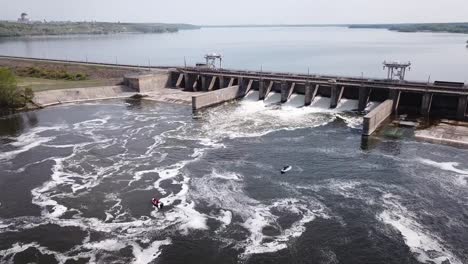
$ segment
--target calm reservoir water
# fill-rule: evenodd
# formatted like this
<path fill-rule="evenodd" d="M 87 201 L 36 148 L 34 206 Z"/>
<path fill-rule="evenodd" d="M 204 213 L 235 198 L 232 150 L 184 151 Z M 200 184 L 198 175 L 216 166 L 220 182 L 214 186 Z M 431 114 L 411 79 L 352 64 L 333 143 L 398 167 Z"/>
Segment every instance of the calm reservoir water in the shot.
<path fill-rule="evenodd" d="M 349 110 L 357 108 L 357 101 L 343 99 L 336 110 L 329 110 L 329 98 L 317 98 L 310 107 L 297 108 L 305 101 L 302 95 L 294 95 L 286 105 L 278 106 L 280 95 L 273 92 L 264 102 L 257 102 L 258 94 L 253 92 L 243 100 L 209 109 L 194 119 L 188 106 L 132 100 L 113 100 L 57 106 L 31 112 L 0 117 L 0 263 L 358 263 L 415 263 L 460 264 L 468 262 L 468 152 L 462 149 L 419 142 L 413 139 L 410 129 L 401 140 L 378 137 L 364 149 L 361 144 L 361 118 Z M 86 51 L 93 60 L 110 61 L 113 53 L 119 53 L 123 63 L 144 63 L 147 54 L 162 64 L 177 64 L 184 52 L 191 63 L 207 51 L 218 50 L 225 54 L 227 67 L 255 68 L 262 63 L 265 70 L 300 71 L 308 64 L 314 71 L 353 75 L 364 69 L 370 73 L 381 75 L 380 62 L 388 57 L 410 59 L 416 64 L 411 76 L 424 77 L 425 71 L 437 71 L 446 78 L 465 78 L 467 59 L 463 35 L 441 34 L 405 34 L 374 30 L 353 31 L 339 28 L 323 29 L 280 29 L 233 29 L 230 38 L 227 29 L 208 29 L 163 35 L 120 35 L 116 36 L 39 38 L 4 41 L 0 46 L 1 53 L 38 57 L 47 50 L 48 57 L 80 59 Z M 166 208 L 160 212 L 149 203 L 152 197 L 162 198 Z M 282 176 L 279 170 L 286 165 L 292 165 L 292 171 Z"/>
<path fill-rule="evenodd" d="M 411 61 L 413 65 L 407 79 L 427 81 L 430 75 L 431 80 L 468 81 L 468 50 L 466 46 L 467 34 L 432 33 L 401 33 L 377 29 L 351 29 L 339 27 L 315 28 L 212 28 L 180 32 L 173 34 L 130 34 L 99 36 L 71 36 L 0 39 L 0 55 L 10 55 L 89 61 L 149 65 L 162 65 L 179 66 L 184 65 L 184 56 L 188 65 L 192 65 L 203 60 L 205 53 L 218 52 L 224 54 L 224 68 L 230 68 L 272 71 L 307 72 L 309 67 L 311 73 L 354 76 L 385 77 L 385 73 L 382 69 L 383 60 Z"/>

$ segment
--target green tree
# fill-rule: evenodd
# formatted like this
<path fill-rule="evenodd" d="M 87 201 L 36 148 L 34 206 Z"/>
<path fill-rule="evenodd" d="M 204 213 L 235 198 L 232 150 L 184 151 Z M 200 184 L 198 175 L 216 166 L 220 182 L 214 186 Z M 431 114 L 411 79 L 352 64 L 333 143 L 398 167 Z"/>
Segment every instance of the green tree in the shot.
<path fill-rule="evenodd" d="M 18 88 L 15 76 L 11 70 L 7 68 L 0 68 L 0 108 L 10 108 L 19 107 L 24 105 L 24 98 L 22 98 L 21 94 L 18 90 Z"/>

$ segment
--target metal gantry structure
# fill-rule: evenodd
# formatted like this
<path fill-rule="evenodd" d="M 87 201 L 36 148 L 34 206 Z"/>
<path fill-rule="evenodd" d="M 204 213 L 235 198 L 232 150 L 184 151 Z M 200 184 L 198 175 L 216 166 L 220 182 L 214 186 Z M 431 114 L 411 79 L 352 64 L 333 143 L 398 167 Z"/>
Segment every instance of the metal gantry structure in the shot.
<path fill-rule="evenodd" d="M 402 63 L 398 62 L 390 62 L 384 61 L 383 64 L 383 70 L 388 69 L 387 78 L 389 80 L 393 80 L 404 81 L 406 73 L 406 71 L 411 69 L 411 62 Z"/>
<path fill-rule="evenodd" d="M 215 53 L 205 54 L 206 66 L 209 68 L 214 69 L 218 68 L 216 66 L 216 61 L 219 60 L 219 67 L 221 70 L 222 66 L 222 61 L 223 57 L 221 54 Z"/>

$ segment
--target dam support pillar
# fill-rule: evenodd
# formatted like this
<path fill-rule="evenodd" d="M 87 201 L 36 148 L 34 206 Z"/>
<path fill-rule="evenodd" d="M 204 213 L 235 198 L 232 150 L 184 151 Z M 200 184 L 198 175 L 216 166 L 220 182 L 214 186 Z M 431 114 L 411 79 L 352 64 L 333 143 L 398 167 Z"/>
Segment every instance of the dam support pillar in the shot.
<path fill-rule="evenodd" d="M 389 100 L 390 98 L 393 102 L 392 109 L 392 113 L 396 115 L 398 115 L 398 109 L 401 95 L 401 91 L 397 90 L 391 90 L 389 94 Z"/>
<path fill-rule="evenodd" d="M 421 107 L 420 114 L 424 116 L 429 116 L 429 115 L 431 108 L 432 101 L 433 95 L 430 93 L 425 93 L 422 98 L 422 102 Z"/>
<path fill-rule="evenodd" d="M 267 88 L 266 89 L 264 97 L 264 99 L 266 99 L 273 88 L 274 84 L 274 81 L 270 81 L 270 82 Z"/>
<path fill-rule="evenodd" d="M 293 92 L 295 87 L 295 83 L 292 83 L 291 86 L 288 86 L 287 82 L 283 81 L 281 84 L 281 103 L 285 103 L 288 102 Z"/>
<path fill-rule="evenodd" d="M 239 89 L 243 96 L 247 95 L 246 94 L 244 78 L 243 77 L 239 77 L 238 82 Z"/>
<path fill-rule="evenodd" d="M 193 91 L 193 83 L 194 85 L 193 81 L 194 81 L 192 76 L 189 73 L 185 73 L 184 76 L 185 82 L 185 86 L 184 90 L 187 91 Z"/>
<path fill-rule="evenodd" d="M 310 83 L 306 83 L 305 90 L 305 104 L 303 105 L 307 106 L 311 105 L 315 98 L 317 94 L 319 87 L 318 83 L 313 89 L 312 86 Z"/>
<path fill-rule="evenodd" d="M 249 81 L 245 90 L 245 94 L 247 95 L 250 91 L 252 88 L 254 80 L 253 82 L 253 80 L 249 80 Z"/>
<path fill-rule="evenodd" d="M 265 83 L 263 79 L 260 79 L 259 82 L 259 100 L 264 100 L 265 98 Z"/>
<path fill-rule="evenodd" d="M 281 84 L 281 103 L 286 103 L 289 99 L 295 84 L 293 83 L 289 88 L 286 81 L 282 81 Z"/>
<path fill-rule="evenodd" d="M 201 91 L 208 91 L 207 82 L 207 76 L 201 76 Z"/>
<path fill-rule="evenodd" d="M 458 100 L 457 115 L 457 120 L 458 120 L 462 121 L 466 119 L 466 114 L 468 102 L 468 96 L 460 96 Z"/>
<path fill-rule="evenodd" d="M 313 94 L 312 88 L 310 82 L 308 82 L 305 84 L 305 88 L 304 92 L 305 98 L 304 105 L 307 106 L 311 105 L 312 101 L 312 92 Z"/>
<path fill-rule="evenodd" d="M 359 98 L 358 111 L 364 111 L 366 108 L 369 101 L 371 90 L 370 88 L 366 87 L 359 87 Z"/>
<path fill-rule="evenodd" d="M 225 88 L 225 80 L 224 76 L 219 76 L 219 89 Z"/>
<path fill-rule="evenodd" d="M 215 87 L 216 81 L 217 81 L 217 77 L 215 76 L 213 76 L 209 85 L 208 90 L 208 91 L 212 91 Z"/>
<path fill-rule="evenodd" d="M 182 74 L 179 74 L 176 84 L 177 89 L 178 88 L 181 88 L 182 83 L 184 79 L 184 74 L 180 73 Z"/>
<path fill-rule="evenodd" d="M 331 95 L 330 108 L 333 109 L 337 107 L 340 101 L 344 91 L 344 87 L 338 88 L 338 86 L 334 85 L 332 85 L 331 90 Z"/>
<path fill-rule="evenodd" d="M 234 78 L 230 78 L 230 80 L 228 86 L 229 87 L 234 86 L 235 79 Z"/>

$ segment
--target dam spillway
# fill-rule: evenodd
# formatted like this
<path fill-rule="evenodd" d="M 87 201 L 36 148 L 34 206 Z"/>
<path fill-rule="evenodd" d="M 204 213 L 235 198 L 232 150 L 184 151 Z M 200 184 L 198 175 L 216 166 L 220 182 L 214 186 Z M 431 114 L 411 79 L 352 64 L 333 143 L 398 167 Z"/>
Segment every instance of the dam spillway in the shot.
<path fill-rule="evenodd" d="M 313 102 L 316 96 L 330 97 L 330 108 L 336 108 L 340 101 L 345 98 L 359 101 L 358 111 L 363 111 L 369 101 L 383 102 L 388 99 L 394 100 L 393 111 L 398 112 L 399 110 L 410 111 L 424 115 L 442 115 L 460 120 L 466 120 L 466 113 L 468 93 L 468 86 L 462 83 L 448 82 L 441 82 L 427 83 L 407 81 L 395 81 L 380 79 L 372 79 L 331 76 L 295 74 L 242 71 L 187 68 L 179 68 L 171 72 L 171 86 L 181 88 L 187 91 L 199 91 L 208 92 L 235 86 L 239 86 L 237 97 L 243 97 L 251 90 L 259 91 L 259 100 L 264 100 L 273 91 L 281 94 L 281 103 L 288 102 L 292 94 L 304 94 L 304 105 L 308 106 Z"/>
<path fill-rule="evenodd" d="M 381 113 L 372 113 L 366 118 L 373 119 L 368 130 L 362 133 L 369 136 L 386 119 L 393 113 L 397 114 L 406 113 L 426 117 L 439 117 L 463 121 L 467 120 L 468 86 L 464 83 L 441 81 L 429 83 L 410 81 L 399 81 L 383 79 L 373 79 L 317 75 L 229 70 L 191 67 L 170 69 L 168 85 L 190 92 L 202 92 L 202 94 L 193 97 L 192 104 L 194 112 L 207 107 L 231 100 L 245 97 L 251 91 L 258 91 L 258 100 L 269 100 L 270 93 L 280 94 L 280 104 L 286 104 L 298 94 L 303 96 L 303 102 L 301 106 L 312 106 L 317 98 L 329 98 L 329 109 L 336 109 L 342 100 L 357 100 L 358 104 L 355 111 L 363 113 L 370 102 L 384 102 L 390 107 L 378 107 L 374 111 L 385 111 Z"/>

